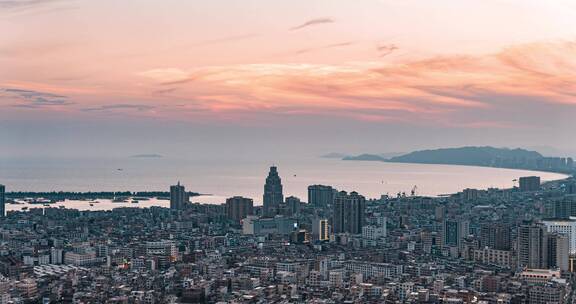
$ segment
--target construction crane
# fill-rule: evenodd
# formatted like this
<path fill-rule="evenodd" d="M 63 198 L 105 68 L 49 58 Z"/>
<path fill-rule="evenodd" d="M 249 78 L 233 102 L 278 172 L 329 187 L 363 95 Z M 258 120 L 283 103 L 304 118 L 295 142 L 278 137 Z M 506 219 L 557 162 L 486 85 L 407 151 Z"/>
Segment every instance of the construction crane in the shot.
<path fill-rule="evenodd" d="M 417 185 L 414 185 L 414 186 L 411 191 L 411 196 L 415 196 L 416 194 L 417 189 L 418 189 Z"/>

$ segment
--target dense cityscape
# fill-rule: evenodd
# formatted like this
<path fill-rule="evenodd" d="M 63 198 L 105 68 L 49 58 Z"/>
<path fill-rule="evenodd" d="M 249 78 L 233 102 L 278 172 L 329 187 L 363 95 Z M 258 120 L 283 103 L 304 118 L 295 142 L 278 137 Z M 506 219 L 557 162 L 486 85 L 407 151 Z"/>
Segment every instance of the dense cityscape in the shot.
<path fill-rule="evenodd" d="M 285 196 L 279 170 L 272 166 L 264 182 L 263 206 L 255 206 L 251 198 L 236 196 L 219 205 L 192 203 L 194 197 L 179 183 L 170 187 L 170 208 L 116 208 L 106 211 L 80 211 L 75 209 L 46 207 L 5 213 L 5 203 L 16 199 L 0 185 L 0 210 L 4 216 L 0 222 L 0 303 L 391 303 L 573 303 L 574 274 L 576 270 L 576 182 L 573 178 L 543 183 L 538 176 L 521 177 L 513 189 L 467 189 L 455 194 L 437 197 L 418 196 L 417 190 L 369 200 L 355 191 L 348 192 L 325 185 L 309 185 L 307 202 L 293 196 Z"/>
<path fill-rule="evenodd" d="M 0 304 L 505 304 L 576 304 L 576 0 L 0 0 Z"/>

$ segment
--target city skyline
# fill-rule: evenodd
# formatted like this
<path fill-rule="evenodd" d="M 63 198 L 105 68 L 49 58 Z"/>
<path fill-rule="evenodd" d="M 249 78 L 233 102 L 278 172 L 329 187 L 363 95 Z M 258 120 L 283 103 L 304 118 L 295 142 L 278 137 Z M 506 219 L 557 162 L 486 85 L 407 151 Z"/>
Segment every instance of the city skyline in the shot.
<path fill-rule="evenodd" d="M 0 1 L 0 304 L 65 303 L 150 304 L 267 303 L 362 304 L 576 304 L 576 42 L 576 0 L 11 0 Z"/>
<path fill-rule="evenodd" d="M 535 147 L 555 153 L 575 155 L 576 146 L 566 139 L 574 128 L 576 57 L 574 24 L 576 9 L 571 1 L 541 1 L 495 0 L 478 2 L 441 0 L 432 2 L 382 0 L 338 1 L 147 1 L 43 1 L 0 1 L 0 28 L 4 28 L 0 49 L 0 134 L 6 144 L 0 157 L 38 157 L 127 156 L 144 152 L 177 157 L 227 157 L 238 155 L 259 157 L 273 153 L 306 156 L 328 153 L 401 152 L 417 149 L 476 144 L 515 147 Z M 239 148 L 233 152 L 225 148 L 231 144 Z M 295 149 L 295 142 L 307 149 Z M 52 149 L 39 153 L 48 144 Z M 43 34 L 47 25 L 51 34 Z"/>

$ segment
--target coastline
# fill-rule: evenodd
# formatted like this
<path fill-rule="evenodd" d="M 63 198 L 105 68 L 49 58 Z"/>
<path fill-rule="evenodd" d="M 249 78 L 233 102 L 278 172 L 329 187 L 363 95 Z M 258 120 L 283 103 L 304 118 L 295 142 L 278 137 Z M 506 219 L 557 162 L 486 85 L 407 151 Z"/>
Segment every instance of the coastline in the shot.
<path fill-rule="evenodd" d="M 358 166 L 352 161 L 345 166 L 333 168 L 339 175 L 346 175 L 351 167 L 363 174 L 371 173 L 371 176 L 362 176 L 363 180 L 347 179 L 332 183 L 325 183 L 334 185 L 337 189 L 350 191 L 355 190 L 366 193 L 366 198 L 377 199 L 382 195 L 395 195 L 399 190 L 408 192 L 415 184 L 419 189 L 423 189 L 422 193 L 418 192 L 416 196 L 431 197 L 438 197 L 455 194 L 467 188 L 483 190 L 490 188 L 496 188 L 504 190 L 513 188 L 511 181 L 521 176 L 537 175 L 544 176 L 542 185 L 550 185 L 561 182 L 570 178 L 568 174 L 550 172 L 481 166 L 472 166 L 441 164 L 400 163 L 383 163 L 383 166 L 377 166 L 372 162 L 356 162 L 363 164 Z M 91 197 L 87 199 L 79 200 L 77 195 L 81 192 L 68 192 L 75 195 L 69 198 L 63 196 L 54 204 L 50 204 L 44 207 L 63 207 L 84 210 L 109 210 L 120 207 L 133 207 L 146 208 L 154 206 L 167 207 L 169 202 L 164 199 L 167 193 L 163 191 L 158 191 L 153 193 L 162 193 L 164 197 L 155 197 L 148 200 L 141 200 L 137 203 L 131 204 L 131 197 L 124 197 L 125 202 L 112 203 L 111 197 L 103 198 Z M 208 195 L 194 195 L 191 202 L 210 205 L 224 203 L 226 198 L 231 196 L 230 193 L 211 191 L 197 191 L 212 194 Z M 304 192 L 307 186 L 326 181 L 313 179 L 309 182 L 304 183 L 300 182 L 294 184 L 295 178 L 286 173 L 284 179 L 286 196 L 291 195 L 302 195 L 297 191 Z M 246 195 L 242 192 L 236 193 L 254 199 L 254 206 L 261 205 L 260 199 L 260 179 L 257 179 L 257 189 L 243 189 L 247 192 L 252 190 L 253 195 Z M 42 204 L 26 204 L 7 204 L 8 210 L 22 209 L 22 207 L 35 208 L 42 207 Z M 397 178 L 398 180 L 387 179 L 385 184 L 380 182 L 378 174 L 389 174 L 385 178 Z M 362 191 L 367 187 L 378 192 Z M 341 160 L 335 160 L 327 163 L 339 164 Z M 14 192 L 7 192 L 7 198 L 11 198 Z M 25 192 L 30 193 L 46 194 L 46 192 Z M 46 198 L 42 195 L 36 195 L 37 198 Z M 446 181 L 438 182 L 443 179 L 448 179 L 451 183 Z M 141 190 L 137 196 L 143 197 Z M 305 193 L 301 198 L 306 201 Z M 451 184 L 449 188 L 445 188 L 447 184 Z M 397 175 L 400 171 L 404 175 Z M 430 188 L 431 185 L 438 188 Z M 48 192 L 57 194 L 60 192 Z M 128 192 L 122 191 L 123 195 Z M 94 205 L 90 206 L 91 200 Z M 370 181 L 370 185 L 365 184 Z"/>

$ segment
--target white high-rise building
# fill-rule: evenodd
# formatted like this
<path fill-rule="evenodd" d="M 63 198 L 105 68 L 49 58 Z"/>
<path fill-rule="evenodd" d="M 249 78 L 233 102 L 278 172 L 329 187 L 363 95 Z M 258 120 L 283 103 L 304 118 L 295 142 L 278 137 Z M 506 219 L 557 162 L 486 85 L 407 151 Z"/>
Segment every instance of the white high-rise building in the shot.
<path fill-rule="evenodd" d="M 58 248 L 51 248 L 50 253 L 50 260 L 51 264 L 62 264 L 63 262 L 63 250 Z"/>
<path fill-rule="evenodd" d="M 543 223 L 545 225 L 548 232 L 556 232 L 568 236 L 569 244 L 570 254 L 576 254 L 576 220 L 568 219 L 564 219 L 560 220 L 544 220 Z"/>
<path fill-rule="evenodd" d="M 382 238 L 386 236 L 386 229 L 385 227 L 381 227 L 370 225 L 368 226 L 364 226 L 362 229 L 362 236 L 364 239 L 375 240 Z"/>

